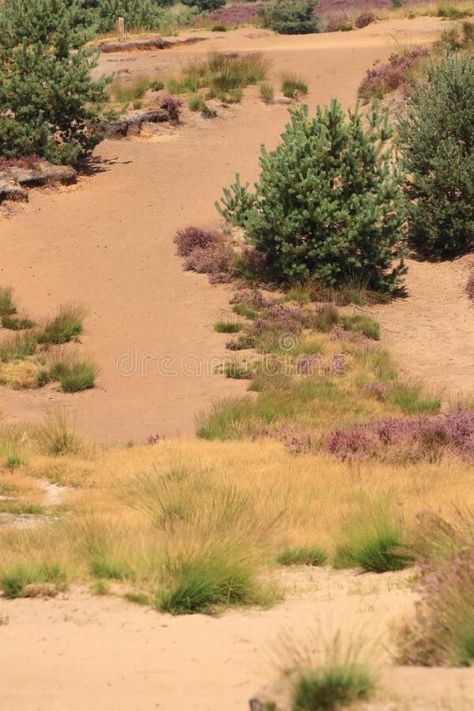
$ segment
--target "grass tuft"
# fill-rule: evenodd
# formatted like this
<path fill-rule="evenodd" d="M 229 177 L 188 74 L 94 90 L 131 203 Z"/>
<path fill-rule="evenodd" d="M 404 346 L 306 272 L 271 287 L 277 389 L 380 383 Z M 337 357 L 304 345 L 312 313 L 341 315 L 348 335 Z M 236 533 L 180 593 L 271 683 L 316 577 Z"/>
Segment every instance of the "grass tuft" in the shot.
<path fill-rule="evenodd" d="M 214 330 L 219 333 L 236 333 L 240 331 L 243 325 L 235 321 L 221 320 L 216 322 L 214 326 Z"/>
<path fill-rule="evenodd" d="M 61 306 L 57 315 L 45 324 L 39 337 L 39 343 L 46 344 L 60 344 L 67 343 L 75 339 L 81 334 L 83 327 L 83 321 L 86 315 L 86 309 L 77 303 L 76 305 L 65 305 Z"/>
<path fill-rule="evenodd" d="M 0 287 L 0 316 L 10 316 L 16 313 L 17 309 L 14 303 L 13 298 L 13 289 L 9 287 Z"/>
<path fill-rule="evenodd" d="M 294 74 L 288 74 L 283 76 L 282 81 L 282 92 L 285 97 L 290 98 L 296 98 L 301 95 L 306 95 L 308 92 L 308 87 L 306 83 L 300 78 Z"/>
<path fill-rule="evenodd" d="M 327 562 L 327 557 L 325 553 L 321 548 L 315 546 L 313 547 L 306 547 L 288 548 L 282 551 L 277 557 L 277 563 L 284 566 L 296 566 L 300 565 L 315 566 L 322 566 Z"/>
<path fill-rule="evenodd" d="M 43 423 L 36 427 L 34 434 L 37 441 L 42 451 L 46 454 L 54 456 L 63 456 L 71 454 L 77 454 L 84 445 L 73 427 L 67 414 L 63 412 L 57 412 L 48 416 Z"/>
<path fill-rule="evenodd" d="M 67 577 L 61 566 L 54 564 L 28 564 L 26 563 L 14 566 L 2 572 L 0 576 L 0 587 L 7 598 L 15 598 L 28 596 L 27 586 L 36 583 L 40 583 L 53 584 L 57 591 L 61 591 L 67 589 Z"/>

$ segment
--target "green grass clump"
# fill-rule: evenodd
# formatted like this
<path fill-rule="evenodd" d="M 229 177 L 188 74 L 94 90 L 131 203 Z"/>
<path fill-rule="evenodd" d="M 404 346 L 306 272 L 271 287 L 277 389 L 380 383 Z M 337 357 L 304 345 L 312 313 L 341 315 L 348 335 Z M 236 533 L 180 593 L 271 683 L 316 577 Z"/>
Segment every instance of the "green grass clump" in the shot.
<path fill-rule="evenodd" d="M 316 546 L 307 547 L 288 548 L 282 551 L 277 557 L 277 563 L 284 566 L 296 566 L 300 565 L 317 566 L 322 566 L 326 563 L 327 557 L 323 550 Z"/>
<path fill-rule="evenodd" d="M 131 591 L 124 593 L 123 597 L 130 602 L 140 605 L 145 606 L 151 605 L 152 601 L 148 595 L 144 593 Z"/>
<path fill-rule="evenodd" d="M 54 585 L 59 592 L 67 588 L 67 576 L 64 570 L 59 565 L 26 563 L 11 567 L 1 573 L 0 578 L 0 586 L 5 597 L 12 598 L 23 597 L 28 594 L 25 589 L 27 585 L 35 583 L 48 583 Z"/>
<path fill-rule="evenodd" d="M 54 456 L 63 456 L 78 453 L 82 447 L 82 442 L 71 424 L 67 415 L 63 412 L 59 412 L 49 415 L 44 422 L 37 427 L 34 433 L 35 438 L 44 453 Z"/>
<path fill-rule="evenodd" d="M 60 381 L 63 392 L 71 393 L 86 390 L 94 387 L 97 372 L 97 368 L 93 362 L 86 360 L 70 363 L 64 361 L 60 361 L 55 364 L 50 371 L 50 377 Z"/>
<path fill-rule="evenodd" d="M 193 556 L 186 556 L 173 561 L 168 561 L 167 570 L 169 580 L 167 585 L 156 593 L 155 605 L 160 611 L 175 614 L 213 613 L 217 608 L 250 604 L 256 601 L 256 587 L 253 567 L 250 562 L 232 550 L 214 553 L 205 551 Z"/>
<path fill-rule="evenodd" d="M 35 324 L 33 321 L 27 318 L 18 318 L 13 316 L 7 315 L 1 316 L 1 321 L 2 327 L 11 330 L 19 331 L 20 330 L 27 330 L 33 328 Z"/>
<path fill-rule="evenodd" d="M 372 317 L 364 315 L 354 315 L 350 316 L 341 316 L 341 322 L 346 330 L 355 331 L 359 331 L 369 338 L 376 340 L 380 340 L 380 327 L 377 321 L 375 321 Z"/>
<path fill-rule="evenodd" d="M 408 415 L 422 413 L 434 413 L 439 412 L 441 405 L 441 399 L 436 396 L 431 396 L 424 393 L 421 383 L 410 383 L 398 382 L 393 384 L 386 400 L 390 404 L 399 407 L 403 413 Z"/>
<path fill-rule="evenodd" d="M 19 333 L 3 341 L 0 345 L 0 361 L 5 363 L 17 360 L 23 360 L 27 357 L 34 354 L 37 348 L 38 338 L 33 332 L 25 332 L 23 333 Z"/>
<path fill-rule="evenodd" d="M 308 92 L 308 87 L 306 83 L 300 78 L 293 74 L 287 74 L 282 79 L 282 92 L 285 97 L 290 98 L 294 98 L 300 95 L 306 95 Z"/>
<path fill-rule="evenodd" d="M 200 112 L 205 104 L 204 100 L 202 98 L 199 94 L 192 94 L 188 99 L 188 107 L 191 111 L 196 112 Z"/>
<path fill-rule="evenodd" d="M 6 500 L 0 500 L 0 513 L 9 513 L 13 515 L 23 516 L 26 515 L 40 515 L 44 513 L 44 509 L 41 505 L 18 501 Z"/>
<path fill-rule="evenodd" d="M 313 319 L 312 325 L 313 325 L 315 329 L 324 332 L 328 332 L 341 321 L 337 307 L 333 304 L 325 304 L 317 311 Z"/>
<path fill-rule="evenodd" d="M 127 566 L 123 564 L 102 559 L 92 560 L 89 567 L 91 575 L 96 578 L 110 580 L 121 580 L 126 579 L 130 572 Z"/>
<path fill-rule="evenodd" d="M 366 503 L 347 520 L 341 534 L 341 539 L 337 547 L 334 562 L 336 568 L 356 567 L 368 572 L 384 573 L 382 572 L 401 570 L 409 566 L 413 561 L 413 557 L 406 544 L 406 533 L 403 521 L 399 515 L 388 505 Z"/>
<path fill-rule="evenodd" d="M 347 706 L 368 698 L 375 685 L 374 677 L 366 666 L 361 664 L 343 662 L 324 666 L 319 669 L 309 670 L 299 673 L 294 683 L 292 698 L 292 711 L 307 711 L 334 710 L 342 706 Z"/>
<path fill-rule="evenodd" d="M 221 400 L 213 405 L 208 412 L 202 414 L 197 417 L 197 437 L 210 440 L 218 439 L 225 440 L 243 437 L 251 433 L 255 421 L 253 400 L 249 397 L 241 398 L 228 398 Z"/>
<path fill-rule="evenodd" d="M 41 344 L 61 344 L 69 342 L 78 337 L 82 331 L 83 327 L 83 323 L 86 313 L 85 309 L 79 305 L 61 306 L 57 315 L 46 323 L 38 339 Z"/>
<path fill-rule="evenodd" d="M 17 309 L 14 303 L 13 298 L 13 289 L 9 287 L 8 288 L 0 287 L 0 316 L 9 316 L 16 313 Z"/>
<path fill-rule="evenodd" d="M 471 13 L 467 10 L 461 9 L 452 4 L 445 4 L 439 6 L 437 12 L 437 16 L 442 18 L 449 19 L 458 19 L 470 16 Z"/>
<path fill-rule="evenodd" d="M 214 325 L 214 330 L 219 333 L 236 333 L 240 331 L 242 326 L 238 322 L 225 320 L 219 320 Z"/>
<path fill-rule="evenodd" d="M 259 89 L 260 97 L 265 103 L 272 103 L 274 99 L 274 91 L 273 86 L 269 83 L 266 82 L 261 84 Z"/>
<path fill-rule="evenodd" d="M 110 86 L 110 93 L 114 101 L 125 104 L 139 100 L 144 96 L 148 89 L 154 88 L 155 82 L 152 82 L 148 76 L 138 76 L 131 80 L 124 79 L 121 75 L 115 78 Z"/>
<path fill-rule="evenodd" d="M 249 369 L 236 363 L 227 363 L 224 367 L 223 373 L 227 378 L 238 379 L 249 379 L 251 376 Z"/>

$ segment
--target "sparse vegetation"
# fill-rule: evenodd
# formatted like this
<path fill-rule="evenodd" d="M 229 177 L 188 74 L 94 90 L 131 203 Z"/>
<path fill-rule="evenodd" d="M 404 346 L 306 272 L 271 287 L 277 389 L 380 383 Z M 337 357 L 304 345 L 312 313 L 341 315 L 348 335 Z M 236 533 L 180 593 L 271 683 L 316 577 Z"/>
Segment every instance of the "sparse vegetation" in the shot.
<path fill-rule="evenodd" d="M 80 305 L 65 305 L 60 307 L 58 314 L 47 322 L 42 329 L 38 339 L 39 343 L 48 344 L 62 344 L 67 343 L 75 339 L 81 334 L 86 311 L 84 307 Z"/>
<path fill-rule="evenodd" d="M 286 74 L 282 79 L 282 92 L 285 97 L 290 98 L 297 98 L 300 96 L 306 95 L 308 92 L 308 86 L 304 81 L 293 74 Z"/>
<path fill-rule="evenodd" d="M 265 82 L 261 84 L 259 89 L 260 97 L 264 103 L 272 103 L 274 99 L 274 91 L 273 86 L 269 83 Z"/>
<path fill-rule="evenodd" d="M 288 548 L 282 551 L 277 557 L 277 563 L 284 566 L 296 566 L 300 565 L 317 566 L 321 566 L 325 564 L 327 560 L 327 556 L 321 548 L 305 546 L 306 547 L 292 548 Z"/>

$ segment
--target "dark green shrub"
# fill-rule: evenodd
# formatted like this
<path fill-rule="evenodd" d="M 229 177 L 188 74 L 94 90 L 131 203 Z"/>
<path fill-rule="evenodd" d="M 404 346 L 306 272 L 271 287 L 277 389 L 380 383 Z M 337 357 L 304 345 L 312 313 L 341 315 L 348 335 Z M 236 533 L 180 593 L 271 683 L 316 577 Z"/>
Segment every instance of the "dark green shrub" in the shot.
<path fill-rule="evenodd" d="M 435 257 L 451 257 L 468 252 L 474 243 L 474 56 L 470 54 L 449 56 L 438 65 L 429 68 L 426 79 L 413 92 L 409 100 L 407 116 L 399 120 L 400 143 L 402 155 L 408 178 L 405 185 L 408 207 L 408 222 L 409 236 L 413 244 L 424 254 Z"/>
<path fill-rule="evenodd" d="M 89 152 L 100 140 L 98 133 L 101 116 L 101 107 L 105 99 L 104 88 L 108 80 L 92 81 L 90 74 L 96 63 L 96 52 L 82 47 L 83 33 L 75 29 L 73 13 L 66 0 L 6 0 L 0 13 L 0 153 L 11 158 L 34 154 L 57 163 L 71 163 Z"/>
<path fill-rule="evenodd" d="M 277 0 L 273 4 L 263 10 L 262 13 L 265 25 L 269 27 L 276 32 L 282 34 L 304 34 L 320 32 L 322 28 L 319 18 L 315 13 L 315 4 L 314 0 L 295 0 L 293 3 L 286 0 Z"/>
<path fill-rule="evenodd" d="M 373 290 L 389 290 L 397 284 L 404 271 L 403 260 L 395 265 L 393 261 L 403 257 L 402 232 L 404 220 L 398 172 L 391 168 L 392 149 L 389 143 L 392 132 L 387 120 L 387 115 L 374 109 L 370 115 L 368 128 L 364 128 L 362 117 L 357 109 L 346 116 L 338 101 L 334 100 L 326 108 L 318 108 L 315 118 L 309 117 L 306 106 L 290 109 L 290 119 L 278 147 L 272 153 L 262 148 L 260 160 L 261 173 L 253 194 L 237 179 L 236 183 L 224 191 L 224 196 L 217 208 L 228 223 L 241 225 L 245 230 L 247 239 L 265 257 L 267 277 L 282 282 L 301 282 L 313 280 L 331 287 L 362 280 Z"/>

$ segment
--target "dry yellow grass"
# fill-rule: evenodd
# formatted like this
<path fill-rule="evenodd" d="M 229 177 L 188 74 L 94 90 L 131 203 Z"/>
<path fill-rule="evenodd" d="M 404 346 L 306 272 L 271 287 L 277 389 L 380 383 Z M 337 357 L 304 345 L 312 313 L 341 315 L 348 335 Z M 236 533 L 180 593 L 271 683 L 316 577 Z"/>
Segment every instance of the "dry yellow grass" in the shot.
<path fill-rule="evenodd" d="M 276 442 L 206 442 L 190 440 L 164 441 L 154 447 L 119 449 L 91 452 L 86 456 L 46 457 L 33 454 L 30 463 L 22 473 L 25 488 L 38 479 L 50 480 L 73 487 L 66 502 L 67 515 L 27 531 L 5 528 L 0 532 L 0 572 L 20 563 L 33 564 L 43 563 L 60 565 L 72 579 L 82 580 L 90 578 L 91 565 L 99 565 L 116 577 L 148 589 L 159 584 L 166 561 L 229 545 L 239 545 L 257 564 L 272 565 L 277 553 L 287 546 L 320 545 L 331 554 L 347 514 L 374 501 L 390 501 L 398 508 L 410 527 L 418 511 L 429 510 L 442 513 L 448 520 L 454 505 L 474 505 L 474 493 L 471 486 L 474 466 L 447 457 L 440 464 L 420 463 L 407 466 L 395 466 L 378 462 L 342 463 L 328 455 L 292 455 Z"/>

